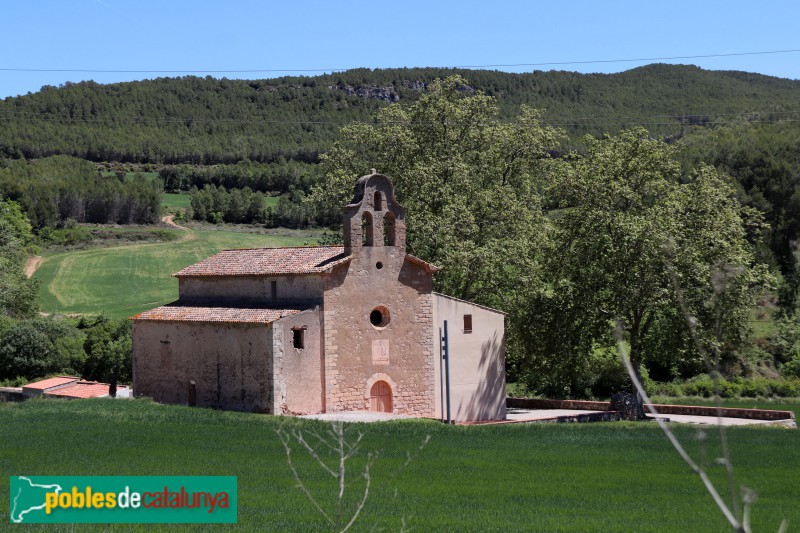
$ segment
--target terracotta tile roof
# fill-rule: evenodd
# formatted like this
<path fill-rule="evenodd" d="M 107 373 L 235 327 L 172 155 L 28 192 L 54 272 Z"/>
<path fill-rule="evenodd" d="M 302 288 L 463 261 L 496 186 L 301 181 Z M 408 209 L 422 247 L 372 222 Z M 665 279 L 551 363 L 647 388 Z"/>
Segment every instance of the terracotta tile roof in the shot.
<path fill-rule="evenodd" d="M 423 267 L 427 270 L 432 273 L 436 272 L 440 270 L 440 268 L 430 263 L 410 254 L 406 254 L 406 259 Z"/>
<path fill-rule="evenodd" d="M 177 277 L 208 276 L 236 276 L 322 273 L 336 265 L 349 260 L 351 255 L 345 255 L 343 246 L 323 246 L 321 247 L 298 247 L 225 250 L 195 264 L 185 268 L 173 275 Z"/>
<path fill-rule="evenodd" d="M 204 322 L 227 323 L 270 323 L 283 317 L 299 313 L 302 309 L 283 309 L 208 307 L 174 306 L 169 305 L 149 310 L 134 316 L 129 320 L 177 322 Z"/>
<path fill-rule="evenodd" d="M 81 381 L 73 385 L 50 392 L 45 392 L 43 395 L 53 397 L 80 398 L 94 398 L 107 396 L 109 392 L 109 384 L 97 382 L 89 382 Z M 127 387 L 119 386 L 117 388 L 118 393 Z"/>
<path fill-rule="evenodd" d="M 79 381 L 80 378 L 67 376 L 58 376 L 55 377 L 27 384 L 23 386 L 24 389 L 43 390 L 50 388 L 64 385 L 70 383 Z"/>

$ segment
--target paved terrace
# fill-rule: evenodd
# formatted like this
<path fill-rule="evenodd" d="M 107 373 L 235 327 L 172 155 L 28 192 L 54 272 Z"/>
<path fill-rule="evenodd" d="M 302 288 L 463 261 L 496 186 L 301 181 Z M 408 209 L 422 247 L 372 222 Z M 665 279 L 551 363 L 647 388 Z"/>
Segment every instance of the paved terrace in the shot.
<path fill-rule="evenodd" d="M 509 424 L 516 423 L 557 423 L 611 421 L 620 420 L 619 413 L 608 410 L 609 402 L 595 402 L 521 399 L 508 398 L 507 420 L 467 423 L 463 425 Z M 695 406 L 656 405 L 660 419 L 671 422 L 688 424 L 736 426 L 749 425 L 774 425 L 797 428 L 792 411 L 723 408 L 719 417 L 715 407 Z M 305 415 L 300 417 L 328 421 L 359 422 L 373 422 L 413 418 L 406 415 L 361 411 L 345 411 L 345 412 Z M 649 419 L 654 416 L 648 413 Z"/>

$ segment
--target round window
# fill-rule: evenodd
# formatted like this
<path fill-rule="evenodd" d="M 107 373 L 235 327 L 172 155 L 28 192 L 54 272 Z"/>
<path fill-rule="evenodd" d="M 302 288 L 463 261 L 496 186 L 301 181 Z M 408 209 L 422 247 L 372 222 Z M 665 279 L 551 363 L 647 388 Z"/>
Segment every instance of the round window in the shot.
<path fill-rule="evenodd" d="M 384 306 L 378 306 L 371 311 L 370 316 L 370 321 L 373 326 L 377 328 L 381 328 L 386 326 L 389 322 L 390 318 L 389 310 Z"/>
<path fill-rule="evenodd" d="M 381 262 L 377 262 L 376 264 L 376 268 L 378 269 L 382 269 L 383 267 L 383 263 Z"/>

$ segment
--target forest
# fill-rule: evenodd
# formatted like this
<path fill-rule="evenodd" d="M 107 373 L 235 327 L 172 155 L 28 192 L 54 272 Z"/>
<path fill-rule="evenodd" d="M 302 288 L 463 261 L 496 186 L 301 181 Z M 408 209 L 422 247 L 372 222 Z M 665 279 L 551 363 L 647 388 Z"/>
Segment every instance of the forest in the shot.
<path fill-rule="evenodd" d="M 674 219 L 695 212 L 699 229 L 706 213 L 715 212 L 743 232 L 709 234 L 705 243 L 686 237 L 680 246 L 697 250 L 695 256 L 748 269 L 734 281 L 738 292 L 728 294 L 724 340 L 708 325 L 703 342 L 714 347 L 728 379 L 800 377 L 800 325 L 796 317 L 800 274 L 800 82 L 740 72 L 712 72 L 689 66 L 651 65 L 615 75 L 587 75 L 555 71 L 524 74 L 433 69 L 355 70 L 330 75 L 250 81 L 188 77 L 105 85 L 90 82 L 70 83 L 0 102 L 0 196 L 13 202 L 30 223 L 32 243 L 51 228 L 77 223 L 149 224 L 159 221 L 162 190 L 191 194 L 191 205 L 183 216 L 210 223 L 256 224 L 271 227 L 334 227 L 352 179 L 373 166 L 395 178 L 405 203 L 434 215 L 441 240 L 428 242 L 432 228 L 421 219 L 411 220 L 412 252 L 448 267 L 437 279 L 437 290 L 509 311 L 509 377 L 539 393 L 572 397 L 606 395 L 625 378 L 607 350 L 609 316 L 590 312 L 583 304 L 630 313 L 628 339 L 637 352 L 644 375 L 664 384 L 677 379 L 689 390 L 707 376 L 675 311 L 677 296 L 653 298 L 653 306 L 636 312 L 592 288 L 611 281 L 612 261 L 594 279 L 547 260 L 578 252 L 558 244 L 592 229 L 581 227 L 580 209 L 595 219 L 620 207 L 612 200 L 603 210 L 593 211 L 602 195 L 618 186 L 606 172 L 633 152 L 670 203 Z M 627 231 L 655 231 L 651 199 L 620 189 L 629 202 Z M 757 298 L 774 310 L 776 333 L 757 340 L 747 335 L 747 315 Z M 452 196 L 462 203 L 448 206 L 431 193 L 445 175 L 463 185 Z M 698 287 L 706 283 L 695 272 L 714 277 L 711 267 L 673 262 L 674 268 Z M 517 290 L 492 272 L 525 272 L 529 291 Z M 708 302 L 716 298 L 708 292 L 694 302 L 696 316 L 714 322 Z M 691 204 L 692 189 L 718 204 Z M 572 264 L 595 260 L 597 252 L 587 248 Z M 16 314 L 4 313 L 22 320 L 37 320 L 29 309 Z M 665 294 L 671 292 L 669 279 L 655 275 Z M 559 323 L 550 322 L 555 310 L 570 310 Z M 510 216 L 516 212 L 529 225 L 515 227 Z M 706 247 L 713 240 L 730 243 L 726 249 Z M 679 231 L 665 218 L 662 234 Z M 663 336 L 669 329 L 682 331 L 678 338 Z M 744 390 L 745 384 L 730 381 L 731 390 Z M 594 181 L 574 181 L 577 175 L 594 176 Z M 509 190 L 519 201 L 504 205 Z M 590 203 L 583 193 L 597 186 Z M 462 227 L 461 235 L 440 229 Z M 647 252 L 661 255 L 663 243 Z M 637 319 L 648 326 L 636 334 Z M 125 336 L 115 329 L 113 343 Z"/>
<path fill-rule="evenodd" d="M 68 219 L 80 223 L 151 224 L 160 221 L 160 199 L 162 184 L 139 175 L 129 179 L 125 174 L 105 176 L 90 162 L 72 157 L 59 155 L 35 160 L 0 160 L 0 196 L 19 202 L 25 210 L 30 221 L 37 230 L 49 227 L 62 226 Z"/>
<path fill-rule="evenodd" d="M 562 128 L 575 140 L 587 133 L 599 135 L 642 124 L 656 135 L 680 136 L 698 125 L 719 125 L 739 121 L 772 121 L 795 117 L 800 109 L 800 82 L 741 72 L 711 72 L 696 67 L 655 64 L 616 74 L 582 74 L 554 71 L 513 74 L 496 71 L 441 69 L 360 69 L 313 77 L 286 77 L 262 80 L 237 80 L 192 77 L 166 78 L 104 85 L 92 82 L 66 83 L 61 87 L 46 86 L 36 93 L 0 100 L 0 156 L 32 159 L 57 154 L 69 155 L 95 162 L 108 161 L 163 164 L 234 164 L 243 160 L 268 163 L 284 159 L 312 163 L 336 141 L 340 127 L 355 121 L 368 121 L 378 109 L 395 102 L 408 103 L 417 100 L 431 81 L 458 74 L 467 80 L 461 90 L 468 94 L 480 91 L 498 100 L 500 117 L 506 121 L 518 115 L 521 104 L 543 110 L 543 121 Z"/>

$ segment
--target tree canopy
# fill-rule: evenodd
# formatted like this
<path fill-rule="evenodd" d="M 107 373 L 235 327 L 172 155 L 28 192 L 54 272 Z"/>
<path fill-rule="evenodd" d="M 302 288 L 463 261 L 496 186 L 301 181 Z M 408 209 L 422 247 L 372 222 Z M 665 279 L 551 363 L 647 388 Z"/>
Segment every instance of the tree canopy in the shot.
<path fill-rule="evenodd" d="M 528 380 L 557 394 L 582 394 L 580 380 L 571 379 L 593 350 L 613 345 L 609 329 L 617 321 L 624 329 L 635 369 L 643 363 L 669 377 L 690 376 L 706 369 L 699 354 L 729 354 L 742 344 L 747 332 L 747 317 L 756 295 L 771 283 L 766 266 L 757 264 L 746 232 L 757 233 L 762 219 L 753 209 L 740 206 L 733 188 L 711 167 L 701 166 L 683 175 L 673 147 L 651 138 L 645 130 L 636 128 L 605 139 L 588 139 L 589 151 L 584 155 L 575 154 L 549 189 L 563 209 L 553 220 L 552 247 L 545 260 L 549 288 L 538 302 L 532 302 L 528 347 L 535 363 L 529 369 Z M 691 330 L 697 334 L 696 345 Z"/>
<path fill-rule="evenodd" d="M 494 98 L 464 90 L 465 79 L 453 77 L 432 84 L 420 99 L 408 106 L 392 105 L 380 110 L 372 123 L 343 127 L 341 140 L 322 158 L 325 179 L 311 191 L 310 201 L 333 220 L 352 194 L 353 178 L 373 168 L 392 177 L 399 201 L 407 207 L 408 251 L 444 267 L 436 278 L 436 289 L 445 293 L 508 311 L 508 345 L 512 372 L 527 380 L 534 390 L 560 396 L 583 395 L 597 354 L 614 345 L 610 330 L 615 320 L 623 323 L 635 366 L 645 364 L 664 374 L 687 375 L 698 372 L 700 350 L 726 354 L 735 351 L 746 337 L 747 315 L 756 293 L 771 282 L 765 266 L 757 264 L 748 236 L 757 239 L 762 226 L 756 210 L 742 207 L 727 179 L 713 168 L 701 165 L 686 170 L 677 159 L 675 147 L 654 139 L 643 129 L 624 131 L 615 137 L 585 139 L 586 151 L 555 160 L 548 156 L 558 149 L 561 132 L 541 124 L 539 112 L 524 107 L 516 121 L 501 122 Z M 689 323 L 695 323 L 700 345 L 693 344 Z"/>
<path fill-rule="evenodd" d="M 525 108 L 517 120 L 507 123 L 499 119 L 496 101 L 492 98 L 462 90 L 467 82 L 458 76 L 432 83 L 425 95 L 408 107 L 393 105 L 379 111 L 373 124 L 359 124 L 342 128 L 342 138 L 323 158 L 324 179 L 312 192 L 310 199 L 320 212 L 327 213 L 331 222 L 338 220 L 341 206 L 346 205 L 352 196 L 353 178 L 375 168 L 393 179 L 399 201 L 407 208 L 407 241 L 409 251 L 444 268 L 436 277 L 436 289 L 458 297 L 504 308 L 511 306 L 519 285 L 538 284 L 537 249 L 547 232 L 538 189 L 549 168 L 549 150 L 557 145 L 558 131 L 540 124 L 538 112 Z"/>
<path fill-rule="evenodd" d="M 25 274 L 24 267 L 28 252 L 28 248 L 32 242 L 31 224 L 19 205 L 13 201 L 4 199 L 0 195 L 0 315 L 21 318 L 33 316 L 38 309 L 37 301 L 38 283 L 35 279 L 28 279 Z"/>

